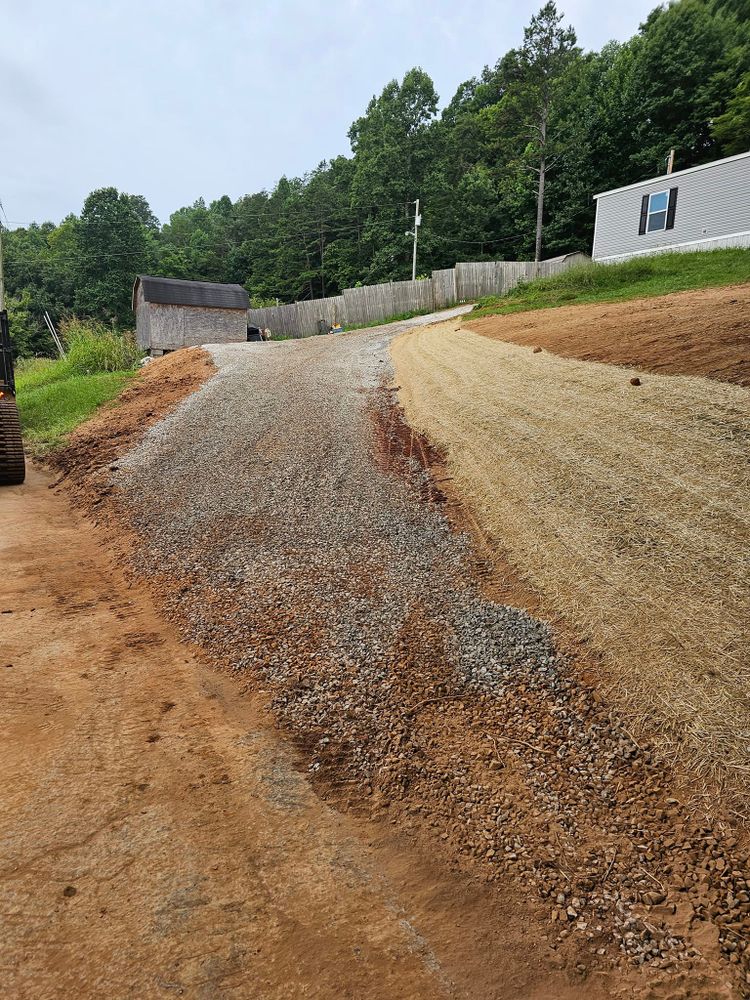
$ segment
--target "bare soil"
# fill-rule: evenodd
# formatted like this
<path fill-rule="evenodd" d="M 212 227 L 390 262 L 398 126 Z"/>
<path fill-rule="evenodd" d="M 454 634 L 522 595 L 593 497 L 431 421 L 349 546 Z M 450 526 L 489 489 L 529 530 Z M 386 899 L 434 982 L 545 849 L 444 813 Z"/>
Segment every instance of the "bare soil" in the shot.
<path fill-rule="evenodd" d="M 565 357 L 606 362 L 664 374 L 699 375 L 750 387 L 750 284 L 674 294 L 618 303 L 580 305 L 483 318 L 463 323 L 465 327 L 485 337 L 531 347 L 537 346 Z"/>
<path fill-rule="evenodd" d="M 124 578 L 109 548 L 113 530 L 95 528 L 67 504 L 48 476 L 32 468 L 26 485 L 0 493 L 2 579 L 0 584 L 3 648 L 0 663 L 0 836 L 2 840 L 3 927 L 0 993 L 9 998 L 191 997 L 282 998 L 517 998 L 574 1000 L 583 988 L 579 975 L 542 944 L 543 923 L 521 894 L 496 890 L 452 873 L 388 823 L 369 824 L 332 810 L 313 792 L 297 752 L 275 731 L 263 694 L 242 692 L 238 683 L 203 664 L 154 610 L 151 595 Z M 604 979 L 584 986 L 593 999 L 610 995 Z"/>
<path fill-rule="evenodd" d="M 488 901 L 487 927 L 500 920 L 504 934 L 526 928 L 538 974 L 532 985 L 524 968 L 506 969 L 507 985 L 476 979 L 478 997 L 553 993 L 558 970 L 573 990 L 633 997 L 729 997 L 743 977 L 741 897 L 747 886 L 747 857 L 724 817 L 708 822 L 645 742 L 635 742 L 590 673 L 562 668 L 549 689 L 526 669 L 511 675 L 496 696 L 460 687 L 444 610 L 472 604 L 469 585 L 451 592 L 429 536 L 408 537 L 426 519 L 445 538 L 444 527 L 424 510 L 443 508 L 452 486 L 443 472 L 432 482 L 412 467 L 435 469 L 444 459 L 399 417 L 362 370 L 384 356 L 382 334 L 376 332 L 276 346 L 262 354 L 229 347 L 217 377 L 122 462 L 114 477 L 126 496 L 110 491 L 106 476 L 86 474 L 79 495 L 108 529 L 134 508 L 139 539 L 130 554 L 170 618 L 223 663 L 243 672 L 251 691 L 267 688 L 285 732 L 295 741 L 317 794 L 342 811 L 394 826 L 425 847 L 437 865 L 460 873 L 453 886 L 491 884 L 476 912 Z M 361 651 L 369 626 L 382 616 L 381 595 L 388 598 L 387 621 L 398 624 L 386 646 L 389 669 L 374 683 L 368 670 L 384 653 Z M 344 628 L 358 661 L 327 656 L 326 630 Z M 504 599 L 525 606 L 523 591 L 513 574 L 503 580 Z M 352 596 L 370 608 L 355 624 L 347 616 Z M 490 940 L 482 944 L 489 968 L 504 967 Z M 403 582 L 413 574 L 415 582 L 391 600 L 394 574 Z M 432 935 L 446 929 L 439 912 L 432 912 Z M 487 621 L 478 620 L 475 639 L 486 641 Z M 383 501 L 397 503 L 395 525 Z M 146 464 L 134 481 L 130 462 Z M 387 485 L 378 470 L 398 481 Z M 482 552 L 474 567 L 482 577 Z"/>
<path fill-rule="evenodd" d="M 499 889 L 451 865 L 449 850 L 440 851 L 416 819 L 370 822 L 328 807 L 310 782 L 308 759 L 280 736 L 262 686 L 242 684 L 181 640 L 157 610 L 164 598 L 122 571 L 138 542 L 126 528 L 108 479 L 120 456 L 215 371 L 207 353 L 197 350 L 176 353 L 149 365 L 118 401 L 75 432 L 67 449 L 52 456 L 58 479 L 32 467 L 25 486 L 0 492 L 2 652 L 0 668 L 0 826 L 5 924 L 0 986 L 3 995 L 40 998 L 155 996 L 278 998 L 459 997 L 469 1000 L 574 1000 L 584 988 L 593 999 L 612 996 L 628 979 L 600 968 L 583 986 L 589 966 L 576 967 L 576 951 L 549 948 L 545 908 L 511 885 Z"/>

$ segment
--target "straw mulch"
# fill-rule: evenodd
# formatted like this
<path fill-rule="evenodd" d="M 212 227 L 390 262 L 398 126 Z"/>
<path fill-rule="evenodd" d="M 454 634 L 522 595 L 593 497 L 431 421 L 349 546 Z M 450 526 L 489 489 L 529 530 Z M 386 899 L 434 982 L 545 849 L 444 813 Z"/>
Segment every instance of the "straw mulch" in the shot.
<path fill-rule="evenodd" d="M 625 705 L 673 755 L 679 755 L 706 776 L 731 779 L 733 789 L 750 788 L 750 670 L 748 660 L 750 618 L 750 391 L 696 377 L 640 375 L 642 385 L 630 385 L 634 370 L 573 360 L 481 337 L 451 322 L 406 333 L 392 344 L 397 382 L 408 420 L 445 451 L 454 484 L 484 530 L 541 596 L 547 613 L 559 614 L 602 655 Z"/>

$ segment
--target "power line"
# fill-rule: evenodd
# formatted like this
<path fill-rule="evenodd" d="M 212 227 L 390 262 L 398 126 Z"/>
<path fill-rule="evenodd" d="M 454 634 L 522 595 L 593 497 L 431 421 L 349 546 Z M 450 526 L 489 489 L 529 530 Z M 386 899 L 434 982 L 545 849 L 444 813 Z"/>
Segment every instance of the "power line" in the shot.
<path fill-rule="evenodd" d="M 303 220 L 307 224 L 315 225 L 322 221 L 331 221 L 342 214 L 347 218 L 359 218 L 360 213 L 367 212 L 377 209 L 404 209 L 404 215 L 408 215 L 407 206 L 414 203 L 405 200 L 396 202 L 377 202 L 366 205 L 359 205 L 335 209 L 333 215 L 319 215 L 309 216 Z M 246 213 L 241 211 L 220 218 L 230 218 L 233 222 L 254 221 L 281 221 L 294 214 L 295 207 L 291 206 L 288 214 L 268 211 Z M 23 222 L 19 220 L 6 220 L 10 224 L 16 225 L 27 229 L 33 226 L 39 227 L 50 224 L 58 229 L 64 220 L 56 224 L 49 220 Z M 205 211 L 206 215 L 212 216 L 210 206 L 203 209 L 197 209 L 191 205 L 177 210 L 173 215 L 181 211 Z M 170 220 L 160 225 L 161 232 L 165 227 L 173 225 Z M 232 204 L 234 210 L 240 199 Z M 213 218 L 217 218 L 217 214 L 213 213 Z"/>
<path fill-rule="evenodd" d="M 125 250 L 100 253 L 87 252 L 54 254 L 54 259 L 45 259 L 42 255 L 49 247 L 40 249 L 40 254 L 11 252 L 8 257 L 13 264 L 25 263 L 39 267 L 55 267 L 58 263 L 100 261 L 133 256 L 148 256 L 151 249 L 164 250 L 190 251 L 190 246 L 167 243 L 157 243 L 155 248 L 141 247 Z M 264 244 L 278 245 L 295 241 L 307 241 L 314 247 L 320 240 L 319 232 L 292 232 L 276 236 L 255 236 L 237 243 L 224 243 L 221 248 L 211 247 L 209 253 L 221 249 L 227 254 L 240 250 L 246 242 L 251 245 Z M 424 226 L 423 239 L 433 241 L 438 239 L 451 244 L 474 245 L 494 245 L 500 243 L 518 243 L 523 241 L 523 237 L 518 235 L 469 240 L 432 232 Z M 329 240 L 328 247 L 340 236 L 360 230 L 359 226 L 338 228 L 333 240 Z"/>

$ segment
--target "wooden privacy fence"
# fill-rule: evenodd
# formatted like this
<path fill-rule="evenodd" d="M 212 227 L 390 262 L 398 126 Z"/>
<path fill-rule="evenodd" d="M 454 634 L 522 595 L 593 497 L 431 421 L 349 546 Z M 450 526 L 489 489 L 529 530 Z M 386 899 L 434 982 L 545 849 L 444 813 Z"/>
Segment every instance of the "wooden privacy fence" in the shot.
<path fill-rule="evenodd" d="M 396 315 L 421 310 L 436 311 L 489 295 L 502 295 L 521 282 L 538 276 L 545 277 L 590 260 L 584 253 L 573 253 L 538 263 L 502 261 L 493 262 L 457 263 L 454 268 L 433 271 L 431 277 L 414 281 L 402 281 L 345 289 L 341 295 L 279 306 L 248 310 L 248 323 L 271 330 L 272 334 L 296 338 L 318 334 L 322 320 L 325 328 L 339 322 L 343 327 L 382 322 Z"/>

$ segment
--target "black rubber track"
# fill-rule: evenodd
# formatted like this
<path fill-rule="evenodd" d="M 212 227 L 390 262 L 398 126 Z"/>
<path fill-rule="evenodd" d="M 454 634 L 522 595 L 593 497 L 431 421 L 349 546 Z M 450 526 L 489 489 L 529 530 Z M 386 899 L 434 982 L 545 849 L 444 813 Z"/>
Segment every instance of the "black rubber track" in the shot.
<path fill-rule="evenodd" d="M 0 399 L 0 485 L 17 485 L 23 483 L 25 478 L 25 464 L 19 416 L 15 399 L 9 394 Z"/>

